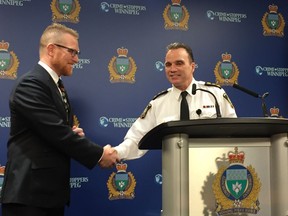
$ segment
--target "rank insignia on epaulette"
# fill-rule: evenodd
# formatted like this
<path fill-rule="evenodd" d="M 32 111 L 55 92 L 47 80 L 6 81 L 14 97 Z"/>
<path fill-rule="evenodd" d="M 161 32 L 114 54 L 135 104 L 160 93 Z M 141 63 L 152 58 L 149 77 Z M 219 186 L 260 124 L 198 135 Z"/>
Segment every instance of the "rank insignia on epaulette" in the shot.
<path fill-rule="evenodd" d="M 161 92 L 154 96 L 152 100 L 154 100 L 158 97 L 162 95 L 167 93 L 168 91 L 169 90 L 165 90 Z"/>
<path fill-rule="evenodd" d="M 231 107 L 232 108 L 234 109 L 234 107 L 230 99 L 226 93 L 224 93 L 223 96 L 224 100 L 225 98 L 230 105 Z"/>
<path fill-rule="evenodd" d="M 221 89 L 221 86 L 217 84 L 209 82 L 207 82 L 206 81 L 205 86 L 212 86 L 217 87 Z"/>
<path fill-rule="evenodd" d="M 147 114 L 147 113 L 152 106 L 152 105 L 153 104 L 149 103 L 144 110 L 140 116 L 141 119 L 144 119 Z M 167 93 L 168 91 L 169 90 L 165 90 L 161 92 L 154 96 L 152 100 L 154 100 L 158 97 L 162 95 Z"/>
<path fill-rule="evenodd" d="M 141 119 L 144 119 L 147 114 L 147 113 L 152 106 L 150 103 L 149 103 L 144 110 L 140 116 Z"/>

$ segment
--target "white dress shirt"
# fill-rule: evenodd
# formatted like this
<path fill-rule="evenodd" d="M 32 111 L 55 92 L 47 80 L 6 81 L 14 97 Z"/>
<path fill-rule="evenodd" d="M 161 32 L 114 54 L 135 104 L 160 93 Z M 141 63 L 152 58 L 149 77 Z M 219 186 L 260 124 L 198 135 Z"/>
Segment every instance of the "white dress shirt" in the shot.
<path fill-rule="evenodd" d="M 128 131 L 122 143 L 115 147 L 121 159 L 127 159 L 125 160 L 135 159 L 143 156 L 148 150 L 142 150 L 138 149 L 138 143 L 145 134 L 158 125 L 165 122 L 179 120 L 180 118 L 180 113 L 181 91 L 173 86 L 164 93 L 149 102 L 150 109 L 144 114 L 143 112 L 144 118 L 139 118 L 136 120 Z M 197 89 L 199 88 L 207 90 L 213 93 L 217 99 L 222 117 L 237 117 L 235 110 L 231 102 L 225 92 L 221 87 L 212 86 L 208 86 L 202 81 L 198 81 L 194 80 L 186 90 L 188 94 L 186 98 L 189 106 L 190 119 L 216 118 L 217 116 L 215 106 L 215 100 L 213 96 L 207 92 L 197 90 L 196 94 L 192 95 L 192 84 L 196 84 Z"/>

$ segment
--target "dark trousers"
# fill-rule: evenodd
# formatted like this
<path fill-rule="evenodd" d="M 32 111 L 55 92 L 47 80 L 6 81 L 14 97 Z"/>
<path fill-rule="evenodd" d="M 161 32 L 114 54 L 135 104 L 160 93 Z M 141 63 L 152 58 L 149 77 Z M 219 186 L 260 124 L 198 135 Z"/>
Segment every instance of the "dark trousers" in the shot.
<path fill-rule="evenodd" d="M 1 205 L 2 211 L 2 216 L 64 216 L 64 207 L 58 208 L 45 208 L 29 206 L 24 205 L 20 204 L 3 204 Z"/>

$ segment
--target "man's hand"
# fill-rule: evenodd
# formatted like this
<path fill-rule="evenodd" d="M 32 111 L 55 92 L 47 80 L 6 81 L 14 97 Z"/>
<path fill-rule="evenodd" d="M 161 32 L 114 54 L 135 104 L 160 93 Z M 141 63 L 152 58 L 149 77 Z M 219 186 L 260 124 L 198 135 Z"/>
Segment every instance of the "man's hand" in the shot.
<path fill-rule="evenodd" d="M 120 161 L 117 151 L 108 144 L 109 145 L 104 146 L 104 151 L 101 160 L 99 161 L 99 165 L 103 168 L 112 168 L 116 163 Z"/>
<path fill-rule="evenodd" d="M 80 128 L 77 126 L 73 126 L 72 128 L 73 132 L 77 134 L 82 137 L 86 135 L 85 134 L 82 128 Z"/>

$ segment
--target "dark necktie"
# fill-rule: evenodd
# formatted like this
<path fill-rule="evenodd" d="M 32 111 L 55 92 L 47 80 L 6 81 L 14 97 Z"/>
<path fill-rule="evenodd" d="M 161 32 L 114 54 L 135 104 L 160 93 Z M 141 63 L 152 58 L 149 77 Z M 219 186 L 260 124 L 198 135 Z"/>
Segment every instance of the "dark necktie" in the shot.
<path fill-rule="evenodd" d="M 66 110 L 67 118 L 68 118 L 69 109 L 69 105 L 67 97 L 67 94 L 64 87 L 63 83 L 61 79 L 59 79 L 58 82 L 58 86 L 61 92 L 62 99 L 64 104 L 65 112 Z"/>
<path fill-rule="evenodd" d="M 185 91 L 181 92 L 182 99 L 181 102 L 180 116 L 180 120 L 189 120 L 189 107 L 186 99 L 187 93 L 188 95 L 187 91 Z"/>

